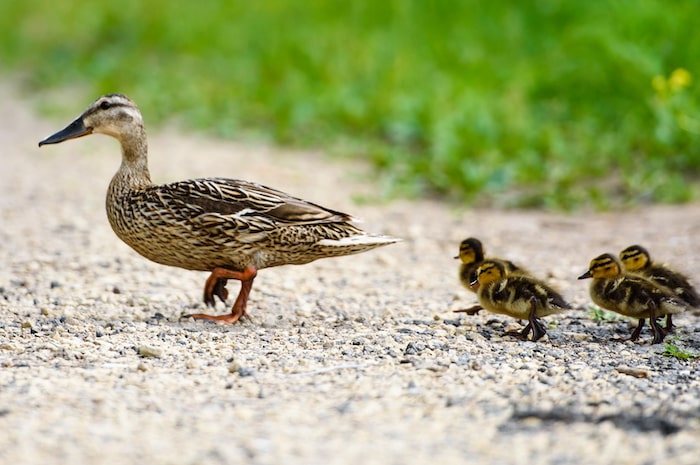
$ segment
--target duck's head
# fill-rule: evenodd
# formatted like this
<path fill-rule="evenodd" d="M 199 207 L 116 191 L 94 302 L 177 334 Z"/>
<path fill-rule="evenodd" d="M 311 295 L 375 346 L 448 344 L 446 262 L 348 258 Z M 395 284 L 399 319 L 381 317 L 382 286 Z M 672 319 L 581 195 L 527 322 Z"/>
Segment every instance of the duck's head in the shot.
<path fill-rule="evenodd" d="M 143 131 L 143 121 L 140 111 L 134 102 L 123 94 L 108 94 L 97 99 L 77 118 L 65 128 L 39 142 L 39 146 L 50 144 L 54 144 L 95 133 L 101 133 L 114 137 L 122 142 L 128 135 Z"/>
<path fill-rule="evenodd" d="M 482 286 L 501 279 L 506 275 L 506 270 L 504 264 L 499 261 L 485 260 L 479 267 L 477 271 L 477 277 L 475 281 L 470 284 L 475 285 L 477 284 Z"/>
<path fill-rule="evenodd" d="M 605 253 L 595 258 L 590 262 L 589 269 L 577 278 L 579 279 L 594 278 L 613 278 L 621 274 L 621 265 L 618 259 L 613 254 Z"/>
<path fill-rule="evenodd" d="M 635 271 L 647 268 L 651 263 L 648 251 L 643 247 L 639 245 L 632 245 L 620 252 L 619 256 L 625 268 L 630 271 Z"/>
<path fill-rule="evenodd" d="M 464 240 L 460 243 L 459 254 L 453 258 L 460 259 L 462 263 L 469 264 L 483 261 L 484 257 L 484 253 L 482 244 L 480 240 L 471 237 Z"/>

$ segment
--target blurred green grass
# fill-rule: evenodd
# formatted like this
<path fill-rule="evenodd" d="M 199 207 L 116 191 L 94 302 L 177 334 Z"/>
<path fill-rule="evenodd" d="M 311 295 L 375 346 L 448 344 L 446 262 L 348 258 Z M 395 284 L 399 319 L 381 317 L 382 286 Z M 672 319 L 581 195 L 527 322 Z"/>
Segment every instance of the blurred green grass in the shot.
<path fill-rule="evenodd" d="M 21 76 L 27 92 L 66 88 L 79 89 L 89 100 L 105 92 L 125 92 L 137 101 L 150 125 L 175 119 L 186 126 L 224 137 L 262 136 L 277 143 L 324 148 L 333 153 L 364 157 L 377 167 L 378 178 L 391 194 L 432 195 L 482 205 L 568 209 L 584 206 L 612 208 L 647 202 L 683 202 L 697 199 L 700 168 L 700 93 L 694 80 L 700 76 L 700 34 L 696 33 L 700 9 L 699 1 L 621 0 L 604 2 L 546 1 L 373 1 L 269 0 L 254 2 L 104 0 L 100 2 L 32 0 L 0 2 L 0 69 Z M 88 100 L 70 103 L 76 113 L 86 107 Z"/>

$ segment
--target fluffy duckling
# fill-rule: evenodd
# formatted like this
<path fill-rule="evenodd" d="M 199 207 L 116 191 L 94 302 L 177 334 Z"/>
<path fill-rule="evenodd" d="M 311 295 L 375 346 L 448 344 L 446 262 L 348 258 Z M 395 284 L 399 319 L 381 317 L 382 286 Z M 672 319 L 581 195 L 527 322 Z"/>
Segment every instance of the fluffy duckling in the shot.
<path fill-rule="evenodd" d="M 478 299 L 483 308 L 492 312 L 507 315 L 517 319 L 527 320 L 528 323 L 522 331 L 510 331 L 506 333 L 524 340 L 532 330 L 532 340 L 537 341 L 547 333 L 545 327 L 539 318 L 561 312 L 571 307 L 560 294 L 541 281 L 531 276 L 523 274 L 508 274 L 506 267 L 502 261 L 486 259 L 478 268 L 476 282 Z"/>
<path fill-rule="evenodd" d="M 453 258 L 461 261 L 459 268 L 459 279 L 463 287 L 475 294 L 477 291 L 477 272 L 479 267 L 485 259 L 484 250 L 482 243 L 478 238 L 470 237 L 460 242 L 459 253 Z M 504 266 L 507 273 L 519 272 L 525 274 L 525 270 L 508 260 L 490 259 L 491 260 L 499 260 Z M 483 307 L 476 305 L 467 309 L 457 310 L 454 312 L 473 315 L 479 312 Z"/>
<path fill-rule="evenodd" d="M 638 339 L 646 318 L 649 318 L 653 333 L 653 344 L 661 343 L 666 335 L 666 331 L 656 322 L 656 318 L 661 316 L 685 311 L 687 304 L 681 300 L 670 290 L 642 276 L 623 272 L 621 263 L 613 254 L 605 253 L 593 259 L 590 263 L 589 269 L 577 279 L 594 278 L 589 288 L 592 301 L 601 307 L 623 315 L 638 319 L 638 325 L 631 335 L 630 340 L 634 341 Z"/>
<path fill-rule="evenodd" d="M 691 284 L 686 276 L 662 264 L 652 262 L 648 251 L 643 247 L 639 245 L 632 245 L 620 252 L 619 256 L 626 270 L 640 274 L 656 283 L 669 289 L 689 306 L 695 308 L 700 307 L 700 296 Z M 671 332 L 674 327 L 672 320 L 672 314 L 666 314 L 666 331 Z"/>
<path fill-rule="evenodd" d="M 465 288 L 475 293 L 477 292 L 477 285 L 475 284 L 477 277 L 477 271 L 479 267 L 485 259 L 483 246 L 480 240 L 474 237 L 470 237 L 461 241 L 458 255 L 453 259 L 460 259 L 459 276 L 460 281 Z M 520 272 L 525 272 L 522 268 L 507 260 L 500 260 L 505 265 L 507 273 Z"/>

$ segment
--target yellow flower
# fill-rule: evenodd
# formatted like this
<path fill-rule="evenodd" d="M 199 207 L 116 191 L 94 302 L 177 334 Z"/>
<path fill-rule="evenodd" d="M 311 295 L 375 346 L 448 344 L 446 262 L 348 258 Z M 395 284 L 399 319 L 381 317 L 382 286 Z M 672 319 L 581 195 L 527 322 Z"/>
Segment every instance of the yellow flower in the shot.
<path fill-rule="evenodd" d="M 678 68 L 673 71 L 668 79 L 668 83 L 670 88 L 672 92 L 676 92 L 681 90 L 687 87 L 691 84 L 692 77 L 690 72 L 683 68 Z"/>

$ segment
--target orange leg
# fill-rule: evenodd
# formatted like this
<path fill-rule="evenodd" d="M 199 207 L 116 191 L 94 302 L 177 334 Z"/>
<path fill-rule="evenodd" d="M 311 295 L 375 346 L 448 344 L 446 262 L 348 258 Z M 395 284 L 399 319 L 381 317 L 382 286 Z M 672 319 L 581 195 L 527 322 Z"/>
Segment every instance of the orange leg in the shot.
<path fill-rule="evenodd" d="M 250 266 L 241 272 L 219 267 L 215 268 L 207 279 L 205 284 L 204 295 L 204 300 L 208 305 L 213 306 L 215 302 L 214 295 L 218 296 L 224 302 L 229 294 L 225 287 L 227 279 L 233 279 L 241 281 L 241 288 L 230 313 L 216 316 L 198 313 L 184 316 L 199 319 L 213 320 L 219 323 L 225 323 L 229 324 L 237 322 L 242 317 L 249 317 L 246 308 L 249 295 L 252 288 L 253 282 L 257 274 L 257 270 L 254 266 Z"/>

